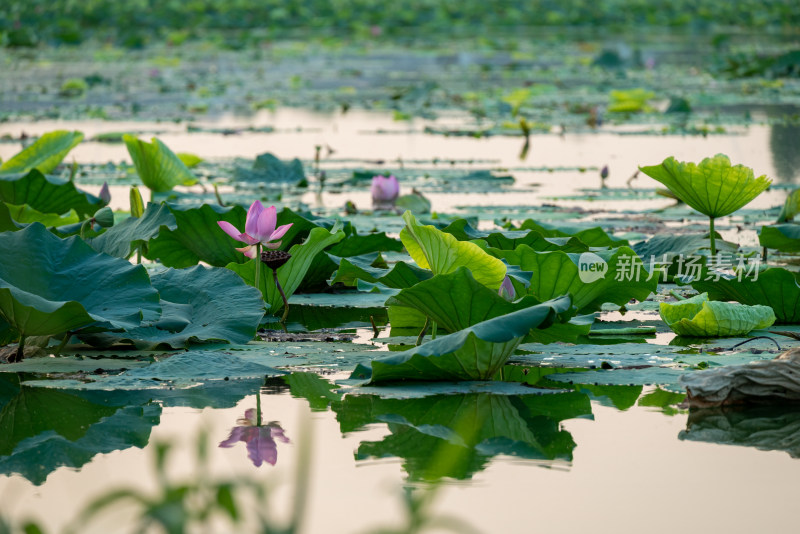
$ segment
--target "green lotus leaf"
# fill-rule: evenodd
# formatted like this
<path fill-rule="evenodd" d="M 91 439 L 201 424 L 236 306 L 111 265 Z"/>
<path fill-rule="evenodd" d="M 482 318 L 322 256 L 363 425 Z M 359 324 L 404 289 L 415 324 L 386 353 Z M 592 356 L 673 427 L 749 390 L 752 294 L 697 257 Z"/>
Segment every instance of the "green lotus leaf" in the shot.
<path fill-rule="evenodd" d="M 433 340 L 407 351 L 372 361 L 372 373 L 371 384 L 402 380 L 423 380 L 430 381 L 453 380 L 491 380 L 531 329 L 550 325 L 557 315 L 571 309 L 570 297 L 563 297 L 478 323 L 462 330 Z"/>
<path fill-rule="evenodd" d="M 252 340 L 264 313 L 264 304 L 257 290 L 243 281 L 239 276 L 227 269 L 221 268 L 207 268 L 199 265 L 186 269 L 170 269 L 150 275 L 153 288 L 158 290 L 163 311 L 161 317 L 156 321 L 128 330 L 123 334 L 105 333 L 80 337 L 92 345 L 109 346 L 117 342 L 131 342 L 139 349 L 152 350 L 165 347 L 184 348 L 191 344 L 213 341 L 244 344 Z"/>
<path fill-rule="evenodd" d="M 15 221 L 11 215 L 9 208 L 4 202 L 0 202 L 0 232 L 15 231 L 22 227 L 22 226 Z"/>
<path fill-rule="evenodd" d="M 162 230 L 170 231 L 177 229 L 177 222 L 169 207 L 163 204 L 149 203 L 142 217 L 129 217 L 88 242 L 96 251 L 127 260 L 137 248 L 159 235 Z"/>
<path fill-rule="evenodd" d="M 305 178 L 305 174 L 302 163 L 296 158 L 287 163 L 282 161 L 271 153 L 265 153 L 258 156 L 253 163 L 252 169 L 248 169 L 241 167 L 235 168 L 235 179 L 238 181 L 250 181 L 272 183 L 296 183 Z"/>
<path fill-rule="evenodd" d="M 401 240 L 414 261 L 423 269 L 430 269 L 434 275 L 451 273 L 463 265 L 472 271 L 475 280 L 491 289 L 499 289 L 506 274 L 506 268 L 502 261 L 489 255 L 473 243 L 457 240 L 453 235 L 445 233 L 431 226 L 425 226 L 419 225 L 411 212 L 405 212 L 403 218 L 406 224 L 400 234 Z"/>
<path fill-rule="evenodd" d="M 640 167 L 641 171 L 668 187 L 679 199 L 698 211 L 712 218 L 727 216 L 746 205 L 769 187 L 772 181 L 763 175 L 755 179 L 753 169 L 741 165 L 731 166 L 730 160 L 726 155 L 718 154 L 712 158 L 706 158 L 699 165 L 689 162 L 677 162 L 674 157 L 667 158 L 660 165 Z"/>
<path fill-rule="evenodd" d="M 308 237 L 302 245 L 294 245 L 289 251 L 291 258 L 282 266 L 277 269 L 278 279 L 287 299 L 297 290 L 315 258 L 325 248 L 344 239 L 345 235 L 343 231 L 339 230 L 333 232 L 321 227 L 311 229 Z M 275 284 L 272 270 L 265 265 L 261 265 L 259 286 L 263 296 L 268 305 L 268 311 L 274 315 L 283 307 L 283 300 Z M 226 267 L 240 275 L 245 282 L 252 285 L 255 280 L 255 262 L 260 260 L 254 259 L 244 263 L 230 263 Z"/>
<path fill-rule="evenodd" d="M 340 258 L 330 254 L 331 259 L 339 265 L 338 269 L 334 272 L 329 282 L 332 286 L 335 283 L 342 283 L 347 286 L 356 286 L 358 280 L 374 283 L 379 283 L 391 288 L 396 288 L 400 289 L 410 287 L 419 282 L 431 278 L 432 274 L 429 270 L 420 268 L 405 262 L 397 262 L 390 268 L 372 267 L 377 255 L 373 254 L 344 258 Z"/>
<path fill-rule="evenodd" d="M 520 225 L 519 230 L 534 230 L 547 238 L 567 238 L 572 237 L 576 238 L 589 247 L 617 247 L 629 244 L 627 240 L 621 239 L 610 235 L 600 227 L 594 227 L 583 225 L 552 224 L 534 221 L 533 219 L 527 219 Z"/>
<path fill-rule="evenodd" d="M 739 277 L 733 275 L 721 274 L 718 279 L 705 280 L 706 275 L 690 283 L 695 290 L 707 293 L 712 300 L 735 301 L 749 306 L 760 305 L 769 306 L 774 312 L 778 323 L 800 323 L 800 273 L 789 271 L 785 269 L 772 267 L 758 273 L 758 277 L 746 276 Z"/>
<path fill-rule="evenodd" d="M 538 251 L 557 250 L 562 250 L 566 252 L 583 252 L 588 250 L 589 246 L 576 237 L 546 237 L 537 230 L 510 230 L 498 232 L 485 232 L 474 229 L 466 219 L 457 219 L 441 230 L 452 235 L 463 241 L 469 240 L 477 243 L 481 248 L 485 248 L 479 241 L 485 243 L 487 247 L 509 250 L 513 250 L 522 243 Z"/>
<path fill-rule="evenodd" d="M 45 174 L 52 173 L 70 151 L 82 141 L 84 137 L 80 131 L 68 131 L 60 130 L 47 133 L 19 153 L 3 163 L 0 167 L 0 174 L 13 173 L 27 173 L 36 168 L 40 173 Z"/>
<path fill-rule="evenodd" d="M 25 204 L 17 206 L 4 203 L 8 211 L 11 218 L 21 227 L 34 222 L 38 222 L 48 227 L 56 227 L 55 233 L 61 237 L 65 237 L 64 232 L 60 231 L 62 227 L 67 227 L 68 230 L 72 230 L 69 235 L 77 234 L 80 230 L 81 224 L 81 219 L 73 209 L 63 215 L 52 213 L 43 213 L 36 210 Z"/>
<path fill-rule="evenodd" d="M 337 269 L 337 262 L 335 258 L 360 256 L 365 254 L 392 251 L 400 252 L 404 248 L 400 241 L 386 236 L 385 232 L 360 235 L 353 230 L 349 234 L 345 230 L 345 238 L 325 251 L 318 254 L 311 266 L 299 289 L 305 292 L 326 290 L 328 286 L 328 280 Z"/>
<path fill-rule="evenodd" d="M 42 174 L 39 170 L 35 169 L 23 174 L 0 174 L 0 201 L 17 206 L 26 205 L 41 213 L 61 215 L 73 210 L 79 215 L 84 218 L 92 215 L 106 204 L 100 198 L 77 189 L 74 183 L 68 180 Z"/>
<path fill-rule="evenodd" d="M 403 306 L 415 309 L 424 316 L 428 317 L 449 332 L 455 332 L 489 319 L 510 313 L 540 303 L 534 297 L 525 297 L 513 303 L 500 296 L 497 291 L 489 289 L 476 281 L 470 270 L 462 266 L 453 273 L 435 276 L 428 280 L 422 281 L 409 288 L 403 289 L 385 302 L 387 306 Z"/>
<path fill-rule="evenodd" d="M 597 311 L 606 303 L 613 303 L 622 306 L 632 299 L 644 300 L 657 289 L 658 275 L 650 275 L 640 258 L 628 247 L 577 254 L 566 253 L 560 251 L 538 252 L 525 245 L 521 245 L 514 251 L 490 249 L 492 253 L 497 255 L 512 264 L 518 265 L 524 270 L 533 272 L 528 293 L 540 301 L 544 301 L 567 294 L 571 295 L 578 313 L 583 314 Z M 580 270 L 590 268 L 592 264 L 605 265 L 607 270 L 595 273 Z"/>
<path fill-rule="evenodd" d="M 763 226 L 760 230 L 759 235 L 759 242 L 762 247 L 778 250 L 782 252 L 800 252 L 800 224 L 788 223 L 779 224 Z"/>
<path fill-rule="evenodd" d="M 792 191 L 788 196 L 777 219 L 778 224 L 791 221 L 800 213 L 800 188 L 799 188 Z"/>
<path fill-rule="evenodd" d="M 143 320 L 152 320 L 160 316 L 158 293 L 151 285 L 146 271 L 141 265 L 135 266 L 124 260 L 98 253 L 77 237 L 59 239 L 38 222 L 22 230 L 0 234 L 0 250 L 12 252 L 0 254 L 0 316 L 24 336 L 39 335 L 53 335 L 75 330 L 96 323 L 105 328 L 131 328 L 139 326 Z"/>
<path fill-rule="evenodd" d="M 694 337 L 724 337 L 744 335 L 753 330 L 767 328 L 775 322 L 776 318 L 772 308 L 760 305 L 750 306 L 742 304 L 717 301 L 709 301 L 708 293 L 703 293 L 694 297 L 674 303 L 660 302 L 660 313 L 662 318 L 673 331 L 679 335 Z"/>
<path fill-rule="evenodd" d="M 190 153 L 176 153 L 176 155 L 184 164 L 188 168 L 194 168 L 205 160 L 197 155 Z"/>
<path fill-rule="evenodd" d="M 123 138 L 138 174 L 143 184 L 153 192 L 166 192 L 172 190 L 177 185 L 191 185 L 196 183 L 196 179 L 189 169 L 178 156 L 169 149 L 166 145 L 156 138 L 152 138 L 152 143 L 145 142 L 130 134 L 125 134 Z"/>
<path fill-rule="evenodd" d="M 235 241 L 218 226 L 217 221 L 226 221 L 243 230 L 246 218 L 246 210 L 240 206 L 235 206 L 226 208 L 215 205 L 204 204 L 200 207 L 166 204 L 177 222 L 177 228 L 173 230 L 161 230 L 156 237 L 149 240 L 145 255 L 148 259 L 157 260 L 167 267 L 184 268 L 195 265 L 201 261 L 213 266 L 223 267 L 232 262 L 243 262 L 248 259 L 235 249 L 243 243 Z"/>

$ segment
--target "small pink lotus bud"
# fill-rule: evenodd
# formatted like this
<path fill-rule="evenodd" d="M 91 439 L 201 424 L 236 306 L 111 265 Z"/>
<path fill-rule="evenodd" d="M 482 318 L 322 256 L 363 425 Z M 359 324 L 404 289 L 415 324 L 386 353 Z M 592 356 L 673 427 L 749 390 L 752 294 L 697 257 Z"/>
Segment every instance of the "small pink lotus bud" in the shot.
<path fill-rule="evenodd" d="M 393 174 L 388 177 L 379 175 L 373 177 L 372 181 L 371 190 L 373 205 L 373 209 L 378 210 L 390 210 L 394 207 L 394 203 L 398 196 L 399 192 L 399 185 L 397 179 Z"/>
<path fill-rule="evenodd" d="M 111 196 L 108 184 L 109 183 L 105 182 L 104 183 L 98 195 L 101 200 L 107 205 L 111 200 Z"/>
<path fill-rule="evenodd" d="M 498 294 L 508 301 L 514 301 L 516 296 L 515 290 L 510 278 L 506 275 L 498 291 Z"/>

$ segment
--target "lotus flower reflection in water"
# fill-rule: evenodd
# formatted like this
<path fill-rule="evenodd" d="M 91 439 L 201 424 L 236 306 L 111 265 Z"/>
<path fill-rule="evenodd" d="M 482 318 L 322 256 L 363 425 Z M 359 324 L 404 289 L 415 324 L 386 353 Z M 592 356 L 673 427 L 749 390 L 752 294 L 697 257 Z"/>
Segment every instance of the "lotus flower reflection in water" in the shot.
<path fill-rule="evenodd" d="M 277 445 L 276 440 L 286 443 L 290 442 L 279 423 L 273 422 L 262 425 L 256 409 L 252 408 L 245 411 L 245 416 L 236 422 L 240 423 L 232 429 L 229 437 L 220 443 L 218 447 L 227 448 L 233 447 L 236 443 L 241 441 L 246 443 L 249 458 L 257 468 L 264 462 L 275 465 L 277 461 Z"/>

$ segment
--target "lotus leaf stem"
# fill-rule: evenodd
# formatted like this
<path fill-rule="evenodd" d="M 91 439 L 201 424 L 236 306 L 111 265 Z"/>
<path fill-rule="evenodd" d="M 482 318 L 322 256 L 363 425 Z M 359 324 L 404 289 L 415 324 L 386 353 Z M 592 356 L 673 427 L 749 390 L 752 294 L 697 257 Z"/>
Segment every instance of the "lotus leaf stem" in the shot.
<path fill-rule="evenodd" d="M 54 355 L 58 356 L 67 344 L 73 333 L 69 331 L 65 333 L 64 337 L 61 342 L 56 348 L 54 352 Z"/>
<path fill-rule="evenodd" d="M 779 351 L 783 350 L 779 344 L 774 338 L 767 336 L 755 336 L 732 346 L 731 349 L 737 348 L 745 344 L 755 340 L 762 339 L 766 339 L 771 341 L 775 344 Z"/>
<path fill-rule="evenodd" d="M 222 198 L 219 192 L 218 187 L 216 183 L 214 183 L 213 186 L 214 191 L 218 204 L 223 207 L 226 207 L 226 204 L 224 203 Z"/>
<path fill-rule="evenodd" d="M 272 270 L 275 284 L 282 298 L 284 305 L 284 311 L 280 322 L 284 326 L 288 316 L 289 308 L 288 301 L 282 288 L 278 280 L 277 270 Z"/>
<path fill-rule="evenodd" d="M 9 358 L 9 363 L 19 362 L 23 360 L 24 356 L 24 352 L 25 340 L 26 336 L 21 333 L 16 353 L 16 355 Z"/>
<path fill-rule="evenodd" d="M 380 333 L 379 330 L 376 325 L 374 318 L 371 314 L 370 319 L 374 335 L 374 338 L 378 338 Z"/>
<path fill-rule="evenodd" d="M 714 217 L 709 217 L 710 235 L 709 234 L 710 241 L 711 257 L 714 258 L 716 254 L 715 239 L 715 227 L 714 223 L 715 219 Z"/>
<path fill-rule="evenodd" d="M 429 317 L 426 316 L 426 319 L 422 329 L 419 334 L 416 341 L 415 345 L 418 346 L 421 344 L 426 334 L 431 322 Z"/>

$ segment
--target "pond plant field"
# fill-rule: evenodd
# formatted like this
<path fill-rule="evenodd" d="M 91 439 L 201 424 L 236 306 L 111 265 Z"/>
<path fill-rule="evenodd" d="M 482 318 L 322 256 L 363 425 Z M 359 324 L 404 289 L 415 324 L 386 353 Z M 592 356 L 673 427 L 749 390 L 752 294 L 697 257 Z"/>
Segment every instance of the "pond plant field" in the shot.
<path fill-rule="evenodd" d="M 500 3 L 348 0 L 340 2 L 10 2 L 0 21 L 0 533 L 182 532 L 566 532 L 779 532 L 793 529 L 793 485 L 800 469 L 800 193 L 800 13 L 792 2 L 634 1 Z"/>

